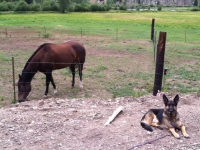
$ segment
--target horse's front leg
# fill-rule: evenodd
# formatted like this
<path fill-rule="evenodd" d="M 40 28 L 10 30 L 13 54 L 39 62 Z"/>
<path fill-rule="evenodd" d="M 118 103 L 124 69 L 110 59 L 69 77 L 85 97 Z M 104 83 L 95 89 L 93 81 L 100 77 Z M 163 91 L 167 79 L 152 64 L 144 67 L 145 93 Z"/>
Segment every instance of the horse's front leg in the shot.
<path fill-rule="evenodd" d="M 46 89 L 43 97 L 47 97 L 48 92 L 49 90 L 49 86 L 51 79 L 51 74 L 47 73 L 45 73 L 46 77 Z"/>

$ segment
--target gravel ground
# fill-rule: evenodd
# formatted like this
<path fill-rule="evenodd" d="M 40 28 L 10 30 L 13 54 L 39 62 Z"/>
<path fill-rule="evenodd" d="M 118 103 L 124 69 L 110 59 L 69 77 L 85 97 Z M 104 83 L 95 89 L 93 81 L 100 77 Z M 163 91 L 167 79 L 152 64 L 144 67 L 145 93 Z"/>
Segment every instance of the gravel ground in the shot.
<path fill-rule="evenodd" d="M 163 108 L 164 105 L 160 96 L 147 95 L 139 98 L 128 97 L 124 97 L 112 99 L 100 99 L 96 98 L 80 99 L 65 99 L 53 98 L 28 101 L 4 107 L 0 109 L 0 147 L 4 150 L 34 150 L 38 149 L 45 150 L 104 150 L 109 149 L 114 150 L 125 150 L 136 149 L 145 150 L 149 149 L 162 150 L 178 150 L 200 150 L 200 96 L 195 92 L 194 94 L 180 95 L 180 101 L 178 108 L 181 118 L 185 125 L 190 138 L 188 139 L 183 137 L 180 131 L 177 132 L 181 135 L 181 139 L 176 139 L 171 135 L 167 129 L 162 130 L 156 129 L 150 133 L 143 129 L 140 125 L 140 120 L 144 113 L 151 108 Z M 123 112 L 119 114 L 111 124 L 107 126 L 104 125 L 108 119 L 119 106 L 123 106 Z M 140 144 L 147 143 L 139 147 L 133 147 Z M 168 97 L 174 97 L 172 96 L 168 95 Z"/>

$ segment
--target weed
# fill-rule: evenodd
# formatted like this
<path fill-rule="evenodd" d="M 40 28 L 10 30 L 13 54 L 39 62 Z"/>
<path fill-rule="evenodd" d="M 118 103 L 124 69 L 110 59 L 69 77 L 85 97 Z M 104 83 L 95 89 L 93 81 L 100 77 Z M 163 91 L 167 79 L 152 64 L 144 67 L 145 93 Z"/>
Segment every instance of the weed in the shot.
<path fill-rule="evenodd" d="M 41 35 L 43 36 L 41 37 L 45 38 L 49 38 L 50 37 L 50 33 L 45 33 Z"/>
<path fill-rule="evenodd" d="M 2 95 L 0 98 L 0 101 L 4 101 L 5 99 L 4 95 L 3 97 Z"/>

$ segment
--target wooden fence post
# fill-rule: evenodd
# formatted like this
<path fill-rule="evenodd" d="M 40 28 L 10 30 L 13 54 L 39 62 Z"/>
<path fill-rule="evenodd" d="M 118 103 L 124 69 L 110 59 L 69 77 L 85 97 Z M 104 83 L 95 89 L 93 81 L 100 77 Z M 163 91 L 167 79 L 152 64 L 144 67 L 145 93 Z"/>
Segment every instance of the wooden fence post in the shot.
<path fill-rule="evenodd" d="M 165 47 L 166 39 L 166 32 L 160 32 L 159 35 L 159 39 L 157 48 L 156 63 L 155 75 L 154 86 L 153 90 L 153 94 L 155 97 L 159 89 L 159 91 L 161 91 L 162 83 L 163 72 L 164 64 Z"/>
<path fill-rule="evenodd" d="M 155 56 L 156 58 L 156 42 L 157 44 L 156 40 L 156 36 L 157 34 L 155 30 L 154 35 L 153 41 L 154 51 L 154 61 L 156 60 Z"/>

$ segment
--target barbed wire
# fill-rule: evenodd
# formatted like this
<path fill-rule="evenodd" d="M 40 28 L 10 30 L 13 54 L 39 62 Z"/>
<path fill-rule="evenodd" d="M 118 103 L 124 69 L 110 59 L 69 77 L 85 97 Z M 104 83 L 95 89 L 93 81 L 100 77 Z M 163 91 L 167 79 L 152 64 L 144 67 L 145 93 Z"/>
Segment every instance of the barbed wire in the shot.
<path fill-rule="evenodd" d="M 143 39 L 149 39 L 150 34 L 145 34 L 149 32 L 147 31 L 142 31 L 144 30 L 139 31 L 122 29 L 115 28 L 117 29 L 111 28 L 106 29 L 100 28 L 92 28 L 88 29 L 79 27 L 75 27 L 68 29 L 67 28 L 63 29 L 59 29 L 49 30 L 45 28 L 38 27 L 26 28 L 14 28 L 8 27 L 10 28 L 5 27 L 1 27 L 3 28 L 0 28 L 0 37 L 22 37 L 26 36 L 26 37 L 31 34 L 33 34 L 36 36 L 30 36 L 33 37 L 40 37 L 45 36 L 41 34 L 45 34 L 49 33 L 51 34 L 50 36 L 56 35 L 59 34 L 68 34 L 70 37 L 71 35 L 70 34 L 80 34 L 83 39 L 85 37 L 83 36 L 91 35 L 95 35 L 102 34 L 102 36 L 108 37 L 106 36 L 117 38 L 128 37 L 132 38 L 133 37 L 137 37 Z M 200 30 L 198 29 L 184 29 L 186 30 L 180 29 L 176 29 L 176 31 L 179 30 L 181 31 L 178 33 L 183 33 L 178 38 L 176 34 L 169 34 L 170 33 L 175 33 L 171 31 L 168 31 L 168 35 L 170 37 L 174 37 L 179 41 L 193 41 L 200 42 L 197 36 L 196 39 L 193 35 L 193 33 L 197 34 L 199 33 L 200 35 Z M 15 34 L 15 35 L 12 34 L 16 33 Z M 62 32 L 65 31 L 67 32 Z"/>

